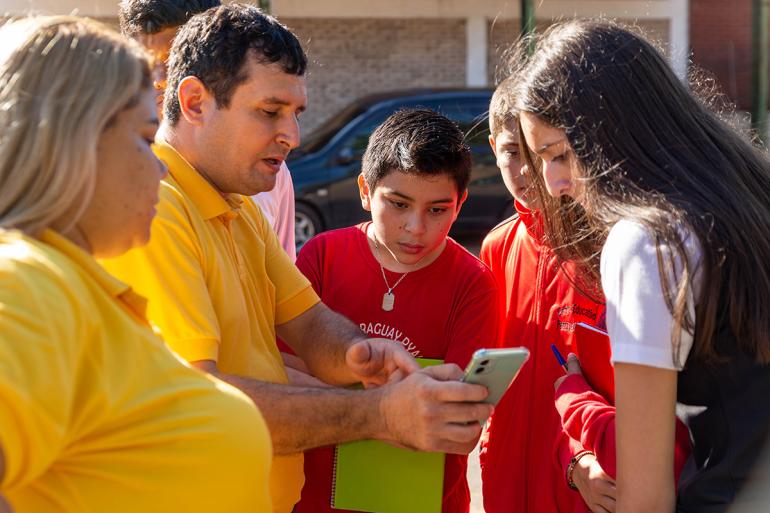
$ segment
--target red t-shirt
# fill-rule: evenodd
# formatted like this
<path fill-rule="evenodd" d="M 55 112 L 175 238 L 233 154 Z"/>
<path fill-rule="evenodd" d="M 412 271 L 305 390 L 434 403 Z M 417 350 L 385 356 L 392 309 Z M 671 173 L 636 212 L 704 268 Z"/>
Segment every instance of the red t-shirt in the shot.
<path fill-rule="evenodd" d="M 604 327 L 604 307 L 580 294 L 560 269 L 555 256 L 549 247 L 540 244 L 539 222 L 536 215 L 517 204 L 519 215 L 493 229 L 484 241 L 480 256 L 498 279 L 501 322 L 501 347 L 524 346 L 530 350 L 530 358 L 496 408 L 482 439 L 480 458 L 485 509 L 487 513 L 533 513 L 557 511 L 587 511 L 580 495 L 566 486 L 564 471 L 570 457 L 581 449 L 579 442 L 571 441 L 561 428 L 561 420 L 554 405 L 554 381 L 565 373 L 554 357 L 549 345 L 555 344 L 565 357 L 570 352 L 577 352 L 575 326 L 577 322 Z M 602 362 L 592 362 L 599 373 L 608 373 L 608 376 L 594 376 L 612 380 L 612 367 L 607 357 Z M 577 354 L 582 358 L 590 358 L 590 354 Z M 602 347 L 599 353 L 605 354 L 608 348 Z"/>
<path fill-rule="evenodd" d="M 409 273 L 393 291 L 395 301 L 393 311 L 382 310 L 382 295 L 387 291 L 380 267 L 368 246 L 365 231 L 369 223 L 323 233 L 310 240 L 301 250 L 296 263 L 326 305 L 357 323 L 369 336 L 391 338 L 399 342 L 416 357 L 440 359 L 464 367 L 476 349 L 493 346 L 497 340 L 496 287 L 494 278 L 488 268 L 453 240 L 448 238 L 445 249 L 437 259 L 426 267 Z M 325 447 L 305 452 L 305 485 L 294 513 L 340 512 L 330 508 L 334 448 Z M 466 480 L 467 456 L 447 455 L 445 467 L 443 513 L 465 513 L 469 510 L 470 496 Z M 393 285 L 402 275 L 385 270 L 389 284 Z"/>

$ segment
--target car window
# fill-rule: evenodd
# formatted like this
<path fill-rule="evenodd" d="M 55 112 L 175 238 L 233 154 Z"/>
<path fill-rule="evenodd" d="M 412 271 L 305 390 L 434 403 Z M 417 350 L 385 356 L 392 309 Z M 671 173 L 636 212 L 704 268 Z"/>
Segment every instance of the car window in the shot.
<path fill-rule="evenodd" d="M 338 132 L 354 119 L 360 115 L 366 110 L 366 106 L 358 103 L 353 103 L 334 116 L 321 127 L 304 138 L 300 146 L 291 153 L 294 158 L 302 155 L 318 151 L 331 141 Z"/>
<path fill-rule="evenodd" d="M 461 99 L 454 99 L 445 101 L 437 101 L 425 102 L 425 107 L 435 110 L 443 114 L 458 123 L 461 129 L 466 136 L 466 141 L 471 147 L 482 144 L 487 145 L 488 127 L 488 101 Z"/>
<path fill-rule="evenodd" d="M 352 131 L 340 147 L 341 152 L 346 152 L 352 157 L 357 158 L 361 158 L 366 149 L 371 134 L 394 110 L 389 108 L 385 109 L 381 108 L 373 111 L 364 117 L 358 125 Z"/>
<path fill-rule="evenodd" d="M 494 165 L 495 159 L 488 142 L 489 131 L 488 118 L 489 99 L 474 99 L 456 98 L 445 101 L 435 101 L 425 102 L 424 106 L 437 111 L 458 123 L 465 136 L 466 143 L 471 149 L 475 165 Z"/>
<path fill-rule="evenodd" d="M 455 98 L 446 100 L 433 100 L 421 102 L 406 102 L 402 104 L 390 103 L 386 106 L 375 109 L 363 117 L 341 145 L 338 155 L 344 155 L 346 159 L 360 159 L 366 149 L 371 133 L 391 114 L 401 108 L 428 108 L 441 113 L 458 123 L 462 131 L 466 136 L 466 142 L 472 150 L 475 164 L 494 164 L 494 158 L 488 144 L 488 100 L 480 99 Z"/>

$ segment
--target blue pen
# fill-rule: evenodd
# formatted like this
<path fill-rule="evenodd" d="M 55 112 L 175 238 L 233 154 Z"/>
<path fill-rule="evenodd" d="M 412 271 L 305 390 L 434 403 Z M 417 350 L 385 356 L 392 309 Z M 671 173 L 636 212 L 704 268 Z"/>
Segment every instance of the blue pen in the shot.
<path fill-rule="evenodd" d="M 567 373 L 567 363 L 566 361 L 559 351 L 555 344 L 551 344 L 551 348 L 558 362 L 563 368 Z"/>

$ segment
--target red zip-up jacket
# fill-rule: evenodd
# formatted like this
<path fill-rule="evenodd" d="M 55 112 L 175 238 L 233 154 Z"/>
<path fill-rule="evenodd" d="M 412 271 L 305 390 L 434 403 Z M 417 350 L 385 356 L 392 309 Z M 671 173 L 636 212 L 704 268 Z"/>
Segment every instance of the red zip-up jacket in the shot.
<path fill-rule="evenodd" d="M 611 365 L 609 339 L 584 329 L 575 330 L 575 323 L 582 322 L 604 329 L 604 307 L 578 293 L 556 265 L 556 260 L 549 248 L 539 243 L 540 233 L 537 215 L 515 203 L 520 217 L 510 219 L 492 230 L 482 245 L 481 258 L 492 270 L 498 282 L 501 323 L 501 346 L 523 345 L 531 351 L 530 359 L 497 407 L 482 440 L 481 460 L 484 503 L 486 513 L 529 512 L 557 512 L 588 513 L 589 509 L 578 492 L 569 489 L 566 484 L 566 469 L 572 456 L 583 449 L 594 451 L 604 471 L 614 479 L 616 472 L 616 456 L 614 386 L 614 371 Z M 564 373 L 549 351 L 551 342 L 565 355 L 570 352 L 577 354 L 591 381 L 604 395 L 595 391 L 582 375 L 569 376 L 553 393 L 553 382 Z M 689 432 L 683 423 L 677 419 L 674 461 L 675 480 L 677 480 L 691 451 Z"/>
<path fill-rule="evenodd" d="M 557 264 L 557 260 L 550 248 L 541 244 L 541 232 L 538 216 L 516 202 L 519 215 L 500 224 L 490 232 L 483 242 L 480 257 L 490 268 L 498 281 L 502 339 L 498 342 L 501 347 L 525 346 L 530 350 L 530 358 L 495 410 L 482 439 L 480 456 L 485 513 L 564 512 L 588 512 L 580 494 L 566 487 L 565 470 L 570 458 L 583 449 L 578 440 L 570 439 L 562 430 L 560 417 L 554 405 L 554 381 L 565 373 L 555 359 L 550 347 L 554 343 L 564 355 L 574 351 L 583 360 L 590 358 L 591 351 L 578 352 L 575 337 L 575 323 L 580 322 L 604 328 L 605 308 L 578 292 Z M 612 370 L 606 346 L 595 353 L 603 355 L 602 361 L 593 362 L 592 371 L 609 374 L 593 378 L 611 379 Z"/>

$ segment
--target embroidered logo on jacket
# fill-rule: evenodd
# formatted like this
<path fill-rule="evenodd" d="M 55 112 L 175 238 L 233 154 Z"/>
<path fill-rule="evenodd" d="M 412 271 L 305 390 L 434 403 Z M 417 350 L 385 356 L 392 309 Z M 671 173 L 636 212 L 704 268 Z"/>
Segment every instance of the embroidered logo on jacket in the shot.
<path fill-rule="evenodd" d="M 604 311 L 600 317 L 598 313 L 598 308 L 592 308 L 583 306 L 573 303 L 574 304 L 565 305 L 558 308 L 556 322 L 559 329 L 570 333 L 574 332 L 576 323 L 590 321 L 591 324 L 601 329 L 605 329 L 606 323 L 606 315 Z"/>

